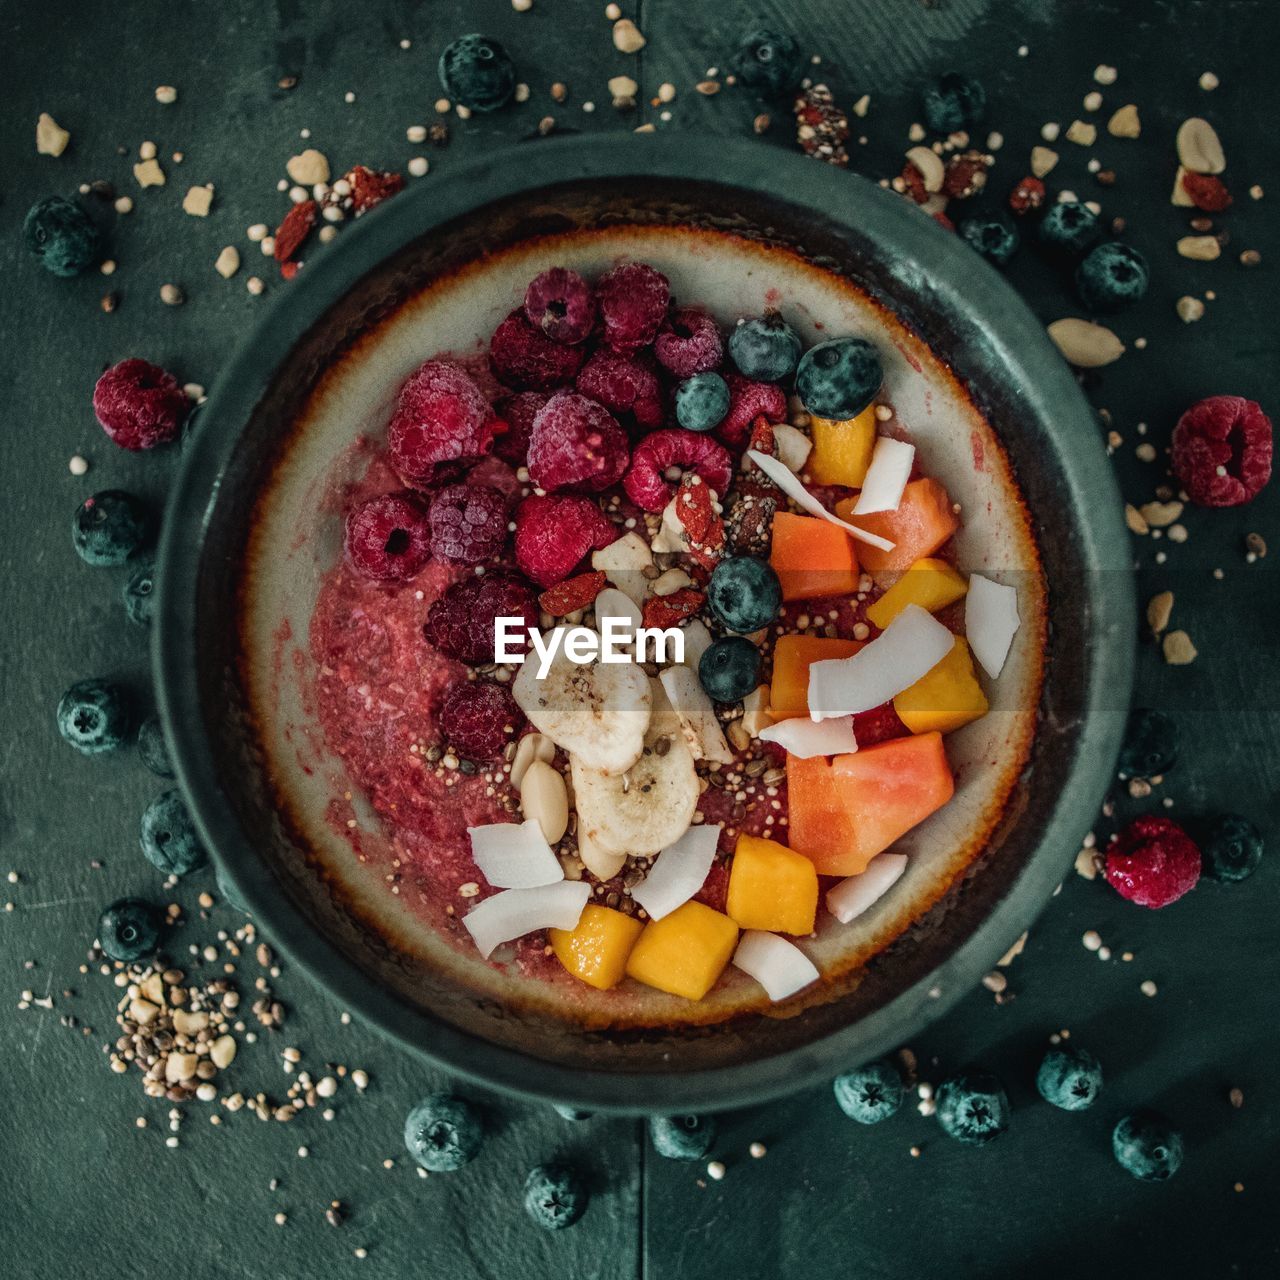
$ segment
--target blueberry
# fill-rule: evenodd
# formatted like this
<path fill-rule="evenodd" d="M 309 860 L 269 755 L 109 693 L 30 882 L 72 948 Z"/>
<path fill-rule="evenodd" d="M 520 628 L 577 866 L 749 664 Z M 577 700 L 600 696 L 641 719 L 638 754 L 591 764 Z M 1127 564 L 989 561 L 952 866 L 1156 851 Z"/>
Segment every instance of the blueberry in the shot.
<path fill-rule="evenodd" d="M 677 420 L 681 426 L 688 430 L 700 432 L 710 431 L 723 420 L 729 409 L 730 397 L 728 386 L 723 377 L 713 372 L 701 372 L 681 381 L 676 388 L 674 400 Z"/>
<path fill-rule="evenodd" d="M 728 630 L 741 634 L 754 632 L 774 621 L 781 606 L 781 586 L 776 572 L 762 559 L 749 555 L 723 557 L 713 570 L 707 588 L 707 603 L 712 613 Z"/>
<path fill-rule="evenodd" d="M 754 643 L 742 636 L 729 636 L 716 641 L 703 653 L 699 662 L 699 679 L 705 691 L 714 701 L 722 703 L 735 703 L 746 697 L 758 685 L 761 662 L 760 652 Z"/>
<path fill-rule="evenodd" d="M 204 865 L 208 858 L 188 810 L 179 792 L 172 789 L 160 794 L 148 804 L 141 818 L 140 840 L 143 853 L 156 868 L 169 875 L 181 876 Z"/>
<path fill-rule="evenodd" d="M 1211 819 L 1204 827 L 1200 842 L 1203 874 L 1219 882 L 1232 883 L 1245 879 L 1257 869 L 1263 855 L 1264 845 L 1262 834 L 1254 824 L 1240 815 L 1224 814 Z"/>
<path fill-rule="evenodd" d="M 1095 312 L 1115 312 L 1135 303 L 1145 295 L 1149 281 L 1149 270 L 1145 258 L 1136 249 L 1118 242 L 1107 242 L 1092 249 L 1076 269 L 1075 280 L 1078 296 L 1087 308 Z"/>
<path fill-rule="evenodd" d="M 71 527 L 74 549 L 86 563 L 96 566 L 116 566 L 124 563 L 146 544 L 150 531 L 149 513 L 143 503 L 131 494 L 117 490 L 107 490 L 91 496 L 76 511 Z"/>
<path fill-rule="evenodd" d="M 122 596 L 127 616 L 130 622 L 142 627 L 149 627 L 154 613 L 154 567 L 150 562 L 139 566 L 131 575 L 123 587 Z"/>
<path fill-rule="evenodd" d="M 1162 1115 L 1150 1110 L 1140 1110 L 1121 1119 L 1115 1127 L 1112 1137 L 1112 1150 L 1117 1162 L 1134 1177 L 1142 1181 L 1153 1182 L 1166 1181 L 1176 1173 L 1183 1161 L 1183 1137 Z"/>
<path fill-rule="evenodd" d="M 795 369 L 801 355 L 802 345 L 798 335 L 777 311 L 769 311 L 762 317 L 744 320 L 736 326 L 730 335 L 728 343 L 729 354 L 738 370 L 746 377 L 757 381 L 776 382 L 789 376 Z"/>
<path fill-rule="evenodd" d="M 153 715 L 144 720 L 139 728 L 137 742 L 139 754 L 146 768 L 161 778 L 171 779 L 174 775 L 163 730 L 157 717 Z"/>
<path fill-rule="evenodd" d="M 590 1118 L 593 1113 L 562 1104 L 553 1104 L 553 1108 L 560 1117 L 566 1120 L 576 1122 L 584 1121 Z"/>
<path fill-rule="evenodd" d="M 901 1077 L 896 1067 L 889 1061 L 882 1059 L 867 1064 L 858 1070 L 838 1076 L 832 1084 L 837 1103 L 846 1116 L 862 1124 L 876 1124 L 895 1114 L 901 1106 L 904 1092 Z"/>
<path fill-rule="evenodd" d="M 1176 723 L 1168 715 L 1152 709 L 1136 707 L 1129 712 L 1124 739 L 1117 766 L 1120 779 L 1157 777 L 1166 773 L 1176 764 L 1178 749 L 1178 731 Z"/>
<path fill-rule="evenodd" d="M 939 1086 L 936 1097 L 937 1116 L 943 1131 L 958 1141 L 971 1145 L 985 1145 L 1009 1128 L 1010 1106 L 1003 1086 L 997 1077 L 984 1071 L 952 1077 Z"/>
<path fill-rule="evenodd" d="M 961 237 L 981 255 L 997 266 L 1004 266 L 1010 261 L 1020 244 L 1020 234 L 1010 218 L 1001 213 L 988 216 L 965 219 L 959 224 L 958 231 Z"/>
<path fill-rule="evenodd" d="M 513 95 L 516 81 L 514 64 L 502 45 L 489 37 L 474 33 L 458 37 L 443 50 L 438 65 L 438 74 L 445 92 L 457 103 L 475 112 L 492 112 L 506 105 Z"/>
<path fill-rule="evenodd" d="M 1077 1111 L 1086 1109 L 1094 1104 L 1103 1085 L 1103 1076 L 1100 1063 L 1092 1054 L 1073 1045 L 1064 1044 L 1048 1050 L 1037 1072 L 1036 1087 L 1041 1096 L 1052 1105 L 1066 1111 Z"/>
<path fill-rule="evenodd" d="M 98 937 L 103 951 L 110 959 L 130 964 L 153 954 L 159 942 L 161 927 L 160 913 L 149 903 L 139 898 L 123 898 L 112 903 L 102 912 L 98 927 Z"/>
<path fill-rule="evenodd" d="M 1097 239 L 1101 229 L 1097 214 L 1077 200 L 1061 200 L 1046 211 L 1044 217 L 1040 219 L 1040 241 L 1050 247 L 1072 255 L 1082 253 Z"/>
<path fill-rule="evenodd" d="M 60 277 L 73 277 L 95 263 L 101 247 L 100 231 L 87 211 L 77 202 L 58 196 L 50 196 L 37 201 L 27 213 L 23 225 L 23 235 L 27 247 L 46 270 Z"/>
<path fill-rule="evenodd" d="M 924 92 L 922 102 L 926 122 L 931 132 L 948 134 L 970 128 L 981 122 L 986 110 L 986 92 L 980 81 L 953 71 L 944 74 Z"/>
<path fill-rule="evenodd" d="M 536 1167 L 530 1171 L 525 1183 L 524 1201 L 526 1210 L 535 1223 L 549 1231 L 570 1227 L 581 1217 L 587 1206 L 588 1192 L 582 1181 L 572 1169 L 564 1165 L 549 1164 Z"/>
<path fill-rule="evenodd" d="M 404 1128 L 404 1140 L 408 1150 L 417 1163 L 431 1172 L 450 1172 L 461 1168 L 477 1155 L 483 1142 L 484 1128 L 480 1112 L 471 1104 L 461 1098 L 436 1093 L 420 1101 L 408 1114 Z"/>
<path fill-rule="evenodd" d="M 751 31 L 743 38 L 733 59 L 733 67 L 740 82 L 763 93 L 776 94 L 794 89 L 802 76 L 803 60 L 797 41 L 788 34 L 761 27 Z"/>
<path fill-rule="evenodd" d="M 128 698 L 120 687 L 102 679 L 87 679 L 75 683 L 63 694 L 57 706 L 56 717 L 58 729 L 64 740 L 84 754 L 93 755 L 115 750 L 123 744 L 130 728 L 131 718 Z"/>
<path fill-rule="evenodd" d="M 840 421 L 853 418 L 871 403 L 883 380 L 882 366 L 876 349 L 866 340 L 858 338 L 838 338 L 819 344 L 809 349 L 800 360 L 796 375 L 796 389 L 809 413 L 825 418 Z"/>
<path fill-rule="evenodd" d="M 716 1123 L 713 1117 L 687 1114 L 676 1116 L 651 1116 L 648 1121 L 649 1134 L 655 1150 L 663 1158 L 679 1160 L 697 1160 L 706 1156 L 712 1148 L 716 1135 Z"/>

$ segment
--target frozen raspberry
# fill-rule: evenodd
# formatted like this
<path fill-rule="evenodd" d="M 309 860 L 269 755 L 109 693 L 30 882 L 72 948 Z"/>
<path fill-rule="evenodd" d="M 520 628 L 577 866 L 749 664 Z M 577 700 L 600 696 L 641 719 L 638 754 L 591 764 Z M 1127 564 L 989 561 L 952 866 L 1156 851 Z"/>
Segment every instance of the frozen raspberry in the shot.
<path fill-rule="evenodd" d="M 1148 816 L 1136 819 L 1111 843 L 1106 852 L 1105 875 L 1108 882 L 1122 896 L 1139 905 L 1155 909 L 1167 906 L 1195 887 L 1201 873 L 1201 852 L 1183 829 L 1171 820 L 1160 816 Z"/>
<path fill-rule="evenodd" d="M 432 360 L 425 363 L 402 384 L 389 430 L 389 448 L 393 467 L 407 485 L 424 486 L 462 470 L 490 452 L 501 427 L 482 391 L 465 371 L 453 362 Z"/>
<path fill-rule="evenodd" d="M 623 354 L 631 354 L 652 343 L 665 317 L 670 300 L 670 287 L 666 277 L 645 263 L 622 263 L 600 278 L 596 286 L 596 296 L 604 326 L 605 341 L 616 351 Z"/>
<path fill-rule="evenodd" d="M 1185 411 L 1173 431 L 1172 460 L 1174 473 L 1192 501 L 1202 506 L 1221 507 L 1240 505 L 1253 499 L 1270 480 L 1273 448 L 1272 424 L 1257 403 L 1238 396 L 1218 395 L 1200 401 Z"/>
<path fill-rule="evenodd" d="M 498 757 L 524 724 L 524 718 L 507 686 L 491 682 L 472 681 L 456 685 L 445 697 L 439 715 L 440 729 L 446 740 L 462 757 L 478 761 L 488 761 Z"/>
<path fill-rule="evenodd" d="M 564 345 L 552 339 L 528 322 L 522 309 L 516 309 L 495 330 L 490 341 L 490 365 L 495 376 L 505 385 L 518 390 L 538 390 L 547 391 L 570 384 L 585 358 L 583 348 Z"/>
<path fill-rule="evenodd" d="M 173 439 L 188 411 L 189 402 L 177 380 L 165 370 L 140 358 L 129 358 L 109 368 L 98 379 L 93 392 L 93 407 L 100 424 L 115 444 L 132 451 L 146 450 Z"/>
<path fill-rule="evenodd" d="M 514 544 L 517 564 L 526 575 L 542 586 L 549 587 L 568 577 L 589 552 L 602 549 L 616 540 L 620 533 L 592 499 L 576 495 L 532 495 L 524 500 L 516 511 Z"/>
<path fill-rule="evenodd" d="M 787 418 L 787 400 L 785 392 L 776 384 L 754 381 L 731 372 L 724 375 L 730 391 L 730 408 L 715 430 L 715 434 L 726 443 L 740 445 L 745 441 L 755 419 L 762 414 L 773 423 L 785 422 Z"/>
<path fill-rule="evenodd" d="M 654 354 L 660 364 L 678 378 L 688 378 L 697 373 L 712 371 L 719 367 L 723 357 L 723 343 L 720 332 L 714 320 L 707 312 L 695 307 L 685 307 L 675 310 L 663 325 L 654 342 Z"/>
<path fill-rule="evenodd" d="M 507 498 L 495 488 L 473 483 L 458 483 L 444 488 L 436 494 L 430 508 L 430 545 L 433 556 L 452 563 L 473 566 L 499 554 L 505 542 L 507 531 Z"/>
<path fill-rule="evenodd" d="M 380 495 L 361 503 L 349 512 L 346 520 L 345 543 L 347 554 L 353 566 L 362 575 L 378 582 L 401 582 L 410 579 L 424 567 L 431 555 L 431 540 L 426 507 L 416 495 L 406 492 Z"/>
<path fill-rule="evenodd" d="M 630 413 L 637 427 L 652 429 L 661 425 L 665 418 L 662 386 L 651 357 L 644 353 L 632 356 L 621 355 L 602 346 L 587 361 L 578 374 L 575 385 L 578 391 L 601 404 L 615 414 Z"/>
<path fill-rule="evenodd" d="M 532 434 L 533 422 L 538 412 L 551 397 L 548 393 L 535 391 L 519 392 L 498 402 L 495 409 L 507 425 L 508 430 L 497 438 L 494 453 L 513 467 L 526 465 L 529 440 Z"/>
<path fill-rule="evenodd" d="M 675 494 L 675 485 L 664 475 L 668 468 L 675 467 L 694 471 L 719 496 L 726 494 L 732 479 L 732 460 L 726 449 L 703 434 L 681 429 L 666 429 L 651 433 L 638 444 L 633 454 L 631 464 L 623 480 L 624 489 L 633 502 L 649 512 L 660 512 Z"/>
<path fill-rule="evenodd" d="M 472 664 L 493 662 L 496 658 L 495 619 L 499 617 L 522 618 L 522 630 L 537 626 L 539 617 L 536 600 L 530 586 L 518 575 L 508 570 L 493 570 L 481 575 L 468 577 L 452 586 L 430 606 L 423 632 L 428 642 L 447 656 Z"/>
<path fill-rule="evenodd" d="M 626 434 L 606 408 L 576 392 L 565 391 L 555 394 L 536 415 L 528 450 L 528 469 L 534 484 L 549 492 L 572 489 L 599 493 L 620 479 L 628 464 L 629 450 Z"/>
<path fill-rule="evenodd" d="M 534 278 L 527 287 L 524 299 L 524 313 L 530 323 L 555 342 L 567 345 L 577 345 L 588 337 L 594 325 L 596 314 L 596 302 L 591 287 L 577 272 L 564 268 L 551 268 Z"/>

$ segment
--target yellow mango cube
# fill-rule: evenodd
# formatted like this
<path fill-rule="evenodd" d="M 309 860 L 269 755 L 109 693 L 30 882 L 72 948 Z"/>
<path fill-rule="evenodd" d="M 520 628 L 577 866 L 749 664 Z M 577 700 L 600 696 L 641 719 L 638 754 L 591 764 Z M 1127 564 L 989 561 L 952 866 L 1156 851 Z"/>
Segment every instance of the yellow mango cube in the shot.
<path fill-rule="evenodd" d="M 641 983 L 690 1000 L 699 1000 L 711 989 L 731 959 L 738 941 L 738 926 L 727 916 L 701 903 L 689 901 L 661 919 L 649 922 L 632 948 L 626 964 L 626 974 Z"/>
<path fill-rule="evenodd" d="M 944 561 L 931 558 L 923 558 L 916 561 L 866 612 L 867 619 L 878 628 L 885 629 L 908 604 L 915 604 L 933 613 L 965 596 L 968 584 L 966 578 Z"/>
<path fill-rule="evenodd" d="M 986 714 L 990 705 L 978 681 L 968 643 L 963 637 L 957 637 L 949 654 L 914 684 L 893 699 L 894 708 L 901 720 L 913 734 L 952 731 Z"/>
<path fill-rule="evenodd" d="M 726 911 L 740 928 L 806 936 L 813 931 L 818 899 L 818 876 L 811 859 L 769 839 L 743 835 L 737 840 L 727 894 Z"/>
<path fill-rule="evenodd" d="M 623 978 L 631 950 L 644 928 L 643 922 L 612 908 L 591 904 L 585 907 L 577 925 L 573 930 L 549 929 L 548 934 L 553 951 L 565 969 L 583 982 L 600 990 L 609 990 Z"/>
<path fill-rule="evenodd" d="M 874 406 L 869 407 L 852 419 L 839 421 L 813 417 L 809 426 L 813 447 L 805 468 L 815 483 L 860 488 L 865 478 L 876 440 L 876 422 Z"/>

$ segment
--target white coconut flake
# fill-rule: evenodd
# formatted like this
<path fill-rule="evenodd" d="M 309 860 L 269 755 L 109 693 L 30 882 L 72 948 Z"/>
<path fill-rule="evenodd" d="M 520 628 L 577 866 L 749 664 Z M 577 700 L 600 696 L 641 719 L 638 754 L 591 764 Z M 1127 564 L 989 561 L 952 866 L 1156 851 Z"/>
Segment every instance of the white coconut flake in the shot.
<path fill-rule="evenodd" d="M 790 424 L 781 423 L 773 425 L 773 437 L 779 460 L 794 474 L 800 474 L 812 450 L 812 441 L 805 433 Z"/>
<path fill-rule="evenodd" d="M 554 928 L 569 930 L 575 928 L 591 893 L 588 881 L 562 880 L 558 883 L 533 888 L 507 889 L 484 900 L 461 920 L 485 959 L 500 945 L 541 929 Z"/>
<path fill-rule="evenodd" d="M 678 840 L 660 852 L 644 880 L 632 889 L 631 898 L 642 907 L 653 920 L 660 920 L 693 897 L 703 886 L 713 863 L 721 828 L 716 824 L 708 823 L 689 827 Z"/>
<path fill-rule="evenodd" d="M 791 718 L 761 729 L 758 736 L 761 740 L 781 745 L 791 756 L 803 759 L 856 752 L 857 748 L 852 715 L 817 722 L 803 718 Z"/>
<path fill-rule="evenodd" d="M 828 890 L 825 899 L 828 911 L 842 924 L 847 924 L 863 913 L 888 892 L 906 870 L 908 859 L 904 854 L 883 853 L 873 858 L 862 873 L 844 879 Z"/>
<path fill-rule="evenodd" d="M 807 987 L 821 976 L 812 962 L 797 946 L 776 934 L 757 930 L 748 930 L 743 933 L 731 963 L 755 979 L 765 990 L 772 1001 L 780 1001 Z"/>
<path fill-rule="evenodd" d="M 531 819 L 521 823 L 500 823 L 468 828 L 473 859 L 489 884 L 495 888 L 530 888 L 553 884 L 564 878 L 562 867 L 546 840 L 538 821 Z"/>
<path fill-rule="evenodd" d="M 630 629 L 627 634 L 633 636 L 634 630 L 642 625 L 642 615 L 639 606 L 627 595 L 615 587 L 605 587 L 595 598 L 593 607 L 598 631 L 602 630 L 604 618 L 609 617 L 622 620 Z"/>
<path fill-rule="evenodd" d="M 877 438 L 861 491 L 853 509 L 854 516 L 897 510 L 910 475 L 916 451 L 914 445 L 885 436 Z"/>
<path fill-rule="evenodd" d="M 891 622 L 884 632 L 851 657 L 815 662 L 809 668 L 808 699 L 811 720 L 818 721 L 860 713 L 883 705 L 919 680 L 952 651 L 956 636 L 922 607 L 911 603 Z"/>
<path fill-rule="evenodd" d="M 971 650 L 988 676 L 994 679 L 1000 675 L 1014 637 L 1020 626 L 1016 587 L 995 582 L 975 573 L 970 575 L 965 607 L 965 631 Z"/>

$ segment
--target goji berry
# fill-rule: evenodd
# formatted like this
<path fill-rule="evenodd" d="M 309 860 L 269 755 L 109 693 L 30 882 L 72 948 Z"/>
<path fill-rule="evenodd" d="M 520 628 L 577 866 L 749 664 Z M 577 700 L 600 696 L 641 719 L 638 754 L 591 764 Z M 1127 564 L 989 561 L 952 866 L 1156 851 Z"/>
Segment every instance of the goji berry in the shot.
<path fill-rule="evenodd" d="M 290 261 L 306 239 L 317 219 L 319 212 L 319 204 L 314 200 L 306 200 L 292 206 L 275 233 L 273 256 L 278 263 L 286 263 Z"/>
<path fill-rule="evenodd" d="M 540 609 L 555 617 L 562 617 L 587 607 L 604 588 L 607 580 L 602 571 L 588 571 L 565 580 L 541 593 L 538 598 Z"/>
<path fill-rule="evenodd" d="M 705 593 L 691 588 L 682 588 L 666 596 L 653 596 L 644 604 L 642 612 L 642 623 L 645 627 L 666 629 L 674 626 L 684 619 L 693 616 L 701 609 L 705 600 Z"/>

